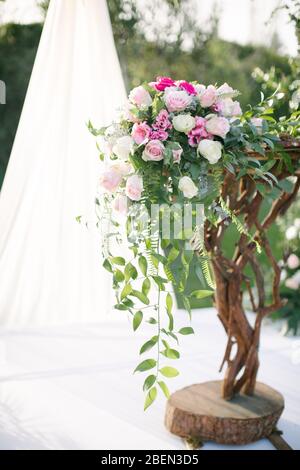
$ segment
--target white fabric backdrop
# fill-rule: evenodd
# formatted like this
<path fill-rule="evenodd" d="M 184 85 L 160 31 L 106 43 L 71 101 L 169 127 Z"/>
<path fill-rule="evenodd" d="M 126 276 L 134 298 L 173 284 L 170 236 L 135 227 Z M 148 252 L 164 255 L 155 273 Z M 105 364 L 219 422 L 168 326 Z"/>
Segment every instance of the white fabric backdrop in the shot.
<path fill-rule="evenodd" d="M 108 11 L 105 0 L 52 0 L 49 9 L 24 106 L 0 199 L 0 325 L 88 321 L 100 319 L 106 310 L 109 289 L 105 275 L 100 265 L 100 249 L 95 229 L 89 232 L 75 221 L 75 216 L 82 215 L 90 218 L 94 212 L 94 200 L 97 177 L 99 171 L 95 140 L 86 129 L 86 123 L 90 118 L 95 126 L 101 126 L 111 121 L 116 110 L 125 101 L 125 89 L 115 48 Z"/>

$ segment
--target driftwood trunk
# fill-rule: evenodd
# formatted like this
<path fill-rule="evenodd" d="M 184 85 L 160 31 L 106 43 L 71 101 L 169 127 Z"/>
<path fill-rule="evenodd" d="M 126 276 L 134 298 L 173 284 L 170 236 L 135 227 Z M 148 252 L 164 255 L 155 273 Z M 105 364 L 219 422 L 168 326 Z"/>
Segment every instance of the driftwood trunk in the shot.
<path fill-rule="evenodd" d="M 225 329 L 228 339 L 227 346 L 221 368 L 226 364 L 227 367 L 223 384 L 222 397 L 229 400 L 240 391 L 251 396 L 254 392 L 259 364 L 258 352 L 261 326 L 264 317 L 282 307 L 284 303 L 279 294 L 280 282 L 280 269 L 275 259 L 267 237 L 267 231 L 276 218 L 284 214 L 296 198 L 300 185 L 300 170 L 293 174 L 295 178 L 292 192 L 283 192 L 278 199 L 274 201 L 267 216 L 262 220 L 260 210 L 263 202 L 263 198 L 250 174 L 246 175 L 240 180 L 227 171 L 221 189 L 221 195 L 228 205 L 231 212 L 240 218 L 248 232 L 253 232 L 253 241 L 245 233 L 241 234 L 236 246 L 235 252 L 232 258 L 226 257 L 222 248 L 222 240 L 228 224 L 228 218 L 221 221 L 216 227 L 207 222 L 204 229 L 205 245 L 206 250 L 211 259 L 216 283 L 215 302 L 218 311 L 218 315 Z M 265 253 L 273 273 L 273 300 L 267 304 L 264 283 L 264 275 L 258 260 L 257 243 Z M 255 324 L 251 325 L 248 320 L 243 305 L 243 294 L 244 290 L 248 291 L 253 310 L 256 314 Z M 270 171 L 279 181 L 291 175 L 279 159 Z M 253 271 L 256 289 L 254 294 L 253 283 L 245 274 L 245 268 L 250 266 Z M 300 154 L 300 149 L 294 149 L 290 153 L 293 159 L 298 158 Z M 256 155 L 261 160 L 263 157 Z"/>

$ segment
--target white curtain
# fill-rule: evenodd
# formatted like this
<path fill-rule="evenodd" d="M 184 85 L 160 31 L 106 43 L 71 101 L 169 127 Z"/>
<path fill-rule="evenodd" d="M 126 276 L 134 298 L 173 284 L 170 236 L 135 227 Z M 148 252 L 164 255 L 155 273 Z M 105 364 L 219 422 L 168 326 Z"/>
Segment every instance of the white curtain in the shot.
<path fill-rule="evenodd" d="M 24 106 L 0 198 L 0 325 L 16 325 L 47 324 L 101 320 L 108 309 L 109 286 L 107 277 L 101 267 L 99 239 L 95 229 L 88 230 L 76 222 L 76 216 L 81 215 L 88 219 L 94 219 L 94 200 L 99 170 L 95 140 L 86 129 L 86 123 L 90 118 L 97 128 L 112 121 L 116 109 L 124 103 L 125 91 L 114 43 L 106 0 L 51 0 Z"/>

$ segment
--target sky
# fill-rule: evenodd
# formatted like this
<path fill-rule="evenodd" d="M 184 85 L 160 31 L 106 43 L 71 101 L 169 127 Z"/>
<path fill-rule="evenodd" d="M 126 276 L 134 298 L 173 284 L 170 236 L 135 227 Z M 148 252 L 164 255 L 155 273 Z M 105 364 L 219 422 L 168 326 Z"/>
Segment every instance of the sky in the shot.
<path fill-rule="evenodd" d="M 283 11 L 278 12 L 270 23 L 269 21 L 273 10 L 282 3 L 282 0 L 191 0 L 195 14 L 199 19 L 199 23 L 205 25 L 205 23 L 210 16 L 215 7 L 220 14 L 219 33 L 220 37 L 226 40 L 238 42 L 242 44 L 249 43 L 269 45 L 276 30 L 277 34 L 282 45 L 281 52 L 285 54 L 295 55 L 297 51 L 297 43 L 292 25 L 288 21 L 287 14 Z M 0 22 L 14 21 L 27 23 L 41 21 L 41 14 L 37 4 L 37 0 L 6 0 L 5 4 L 0 5 Z M 142 5 L 152 0 L 137 0 Z M 72 0 L 59 0 L 62 1 L 74 1 Z"/>

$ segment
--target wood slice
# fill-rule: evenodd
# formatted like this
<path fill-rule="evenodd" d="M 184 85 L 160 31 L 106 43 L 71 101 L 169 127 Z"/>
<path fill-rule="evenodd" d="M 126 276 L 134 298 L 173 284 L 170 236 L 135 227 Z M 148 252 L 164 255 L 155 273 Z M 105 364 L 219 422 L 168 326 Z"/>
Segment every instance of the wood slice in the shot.
<path fill-rule="evenodd" d="M 171 395 L 167 403 L 165 419 L 165 425 L 170 432 L 183 438 L 196 438 L 202 441 L 212 441 L 222 444 L 246 444 L 271 435 L 275 428 L 284 408 L 284 400 L 281 394 L 267 385 L 257 382 L 254 396 L 249 396 L 242 394 L 237 395 L 232 400 L 227 401 L 221 397 L 222 381 L 212 381 L 204 383 L 193 385 L 180 390 Z"/>

